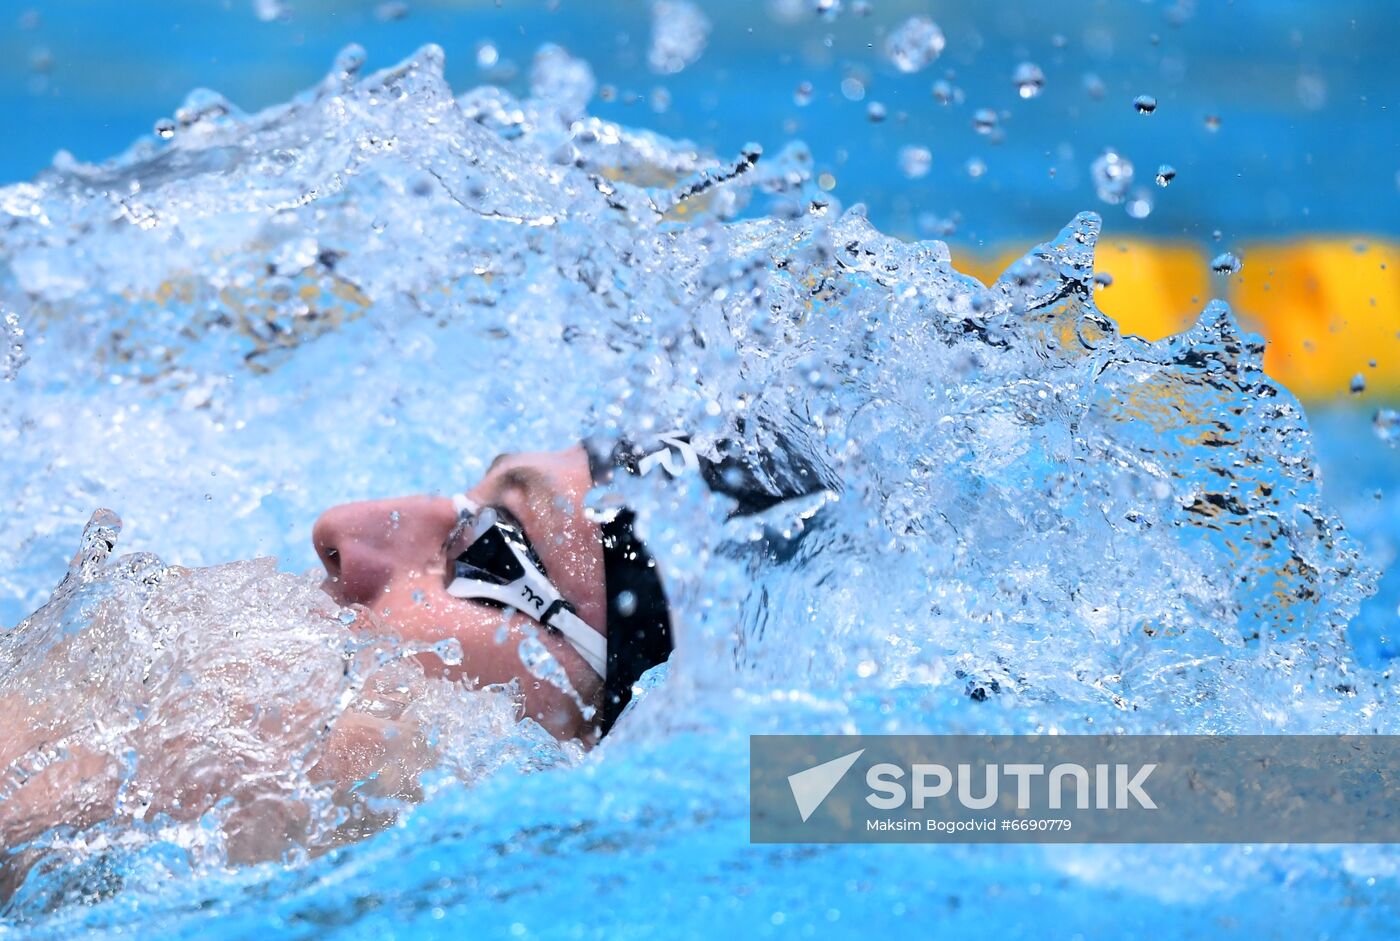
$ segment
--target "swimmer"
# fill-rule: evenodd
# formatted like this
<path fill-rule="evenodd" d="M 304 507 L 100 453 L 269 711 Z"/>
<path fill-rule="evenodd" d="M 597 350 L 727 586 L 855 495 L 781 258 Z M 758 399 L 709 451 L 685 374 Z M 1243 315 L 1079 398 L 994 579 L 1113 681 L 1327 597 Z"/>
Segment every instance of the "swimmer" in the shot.
<path fill-rule="evenodd" d="M 417 655 L 425 673 L 479 688 L 497 683 L 519 689 L 517 719 L 530 718 L 557 739 L 593 747 L 614 728 L 643 672 L 667 660 L 673 648 L 672 618 L 657 566 L 632 529 L 636 516 L 624 507 L 604 517 L 584 512 L 586 494 L 618 473 L 675 478 L 692 474 L 733 501 L 733 516 L 757 514 L 795 497 L 837 489 L 829 469 L 784 448 L 750 459 L 716 446 L 706 455 L 683 434 L 667 434 L 644 446 L 579 444 L 555 452 L 501 455 L 471 489 L 446 497 L 423 495 L 342 505 L 324 512 L 312 527 L 312 542 L 327 572 L 321 587 L 334 601 L 371 610 L 376 627 L 420 647 L 455 640 L 462 654 L 450 664 L 429 652 Z M 56 751 L 39 766 L 10 775 L 8 796 L 0 800 L 0 902 L 13 893 L 39 854 L 21 848 L 56 824 L 78 832 L 109 817 L 122 780 L 108 753 L 81 749 Z M 413 800 L 432 754 L 411 735 L 397 734 L 394 718 L 353 713 L 341 717 L 326 736 L 310 778 L 339 788 L 336 794 Z M 253 801 L 227 822 L 229 860 L 248 862 L 276 857 L 295 841 L 298 822 L 268 821 Z M 223 794 L 219 771 L 208 766 L 186 781 L 174 760 L 171 787 L 145 812 L 190 821 L 214 806 Z M 17 769 L 24 757 L 45 753 L 46 706 L 10 699 L 0 701 L 10 716 L 29 715 L 0 734 L 0 768 Z M 329 844 L 361 836 L 386 822 L 373 815 L 351 818 Z M 541 668 L 540 647 L 551 655 L 555 672 Z"/>

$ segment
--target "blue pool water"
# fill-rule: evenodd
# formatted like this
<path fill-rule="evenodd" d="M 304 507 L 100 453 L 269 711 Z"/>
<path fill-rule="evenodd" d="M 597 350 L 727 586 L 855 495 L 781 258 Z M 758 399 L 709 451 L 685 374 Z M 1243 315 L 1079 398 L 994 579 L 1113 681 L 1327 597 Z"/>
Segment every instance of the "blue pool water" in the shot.
<path fill-rule="evenodd" d="M 1372 428 L 1371 410 L 1305 408 L 1259 371 L 1259 351 L 1222 306 L 1209 306 L 1189 333 L 1152 344 L 1124 336 L 1092 305 L 1093 246 L 1101 228 L 1132 223 L 1077 214 L 1093 196 L 1032 183 L 1025 201 L 988 197 L 987 227 L 1018 234 L 1017 206 L 1038 205 L 1026 258 L 990 289 L 955 272 L 942 244 L 898 240 L 900 203 L 949 178 L 949 167 L 871 189 L 869 217 L 821 184 L 834 168 L 819 120 L 779 135 L 758 104 L 712 130 L 685 108 L 682 77 L 664 114 L 596 102 L 581 64 L 504 28 L 519 21 L 488 5 L 477 11 L 521 70 L 511 94 L 456 77 L 433 47 L 378 75 L 349 49 L 311 90 L 252 115 L 205 94 L 188 101 L 169 140 L 152 137 L 103 167 L 66 158 L 32 182 L 0 190 L 11 224 L 0 236 L 0 289 L 23 332 L 23 361 L 0 389 L 2 475 L 13 509 L 0 523 L 0 623 L 19 626 L 0 637 L 0 696 L 37 705 L 66 758 L 97 755 L 87 792 L 102 809 L 91 827 L 36 836 L 0 931 L 14 936 L 527 938 L 948 936 L 1065 937 L 1389 937 L 1399 908 L 1396 853 L 1383 847 L 761 847 L 748 844 L 748 735 L 767 732 L 1396 732 L 1389 666 L 1397 617 L 1398 451 Z M 431 681 L 387 642 L 365 646 L 317 591 L 306 531 L 318 510 L 346 499 L 457 488 L 498 452 L 681 423 L 703 437 L 733 433 L 740 412 L 757 447 L 778 426 L 835 468 L 846 486 L 786 563 L 752 559 L 717 496 L 628 487 L 681 615 L 678 652 L 603 747 L 583 756 L 513 718 L 499 696 Z M 431 746 L 420 801 L 334 791 L 312 773 L 334 725 L 382 715 L 385 689 L 404 701 L 389 718 Z M 122 531 L 100 518 L 56 594 L 84 521 L 100 505 L 119 511 Z M 449 22 L 446 12 L 418 3 L 387 37 Z M 220 784 L 208 808 L 172 800 L 197 773 Z M 54 753 L 34 748 L 8 765 L 1 788 Z M 1237 581 L 1254 566 L 1279 573 L 1282 592 Z M 765 144 L 754 168 L 736 173 L 747 139 Z M 640 129 L 708 138 L 709 152 Z M 344 814 L 379 824 L 348 840 Z M 949 57 L 966 36 L 948 13 Z M 693 199 L 686 186 L 724 179 Z M 1243 512 L 1214 513 L 1211 495 Z"/>

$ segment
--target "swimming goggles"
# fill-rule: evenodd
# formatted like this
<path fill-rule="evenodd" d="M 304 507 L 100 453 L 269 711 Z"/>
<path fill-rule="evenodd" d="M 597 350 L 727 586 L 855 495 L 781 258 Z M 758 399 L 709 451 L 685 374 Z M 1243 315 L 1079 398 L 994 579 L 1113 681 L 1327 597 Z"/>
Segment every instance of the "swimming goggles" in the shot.
<path fill-rule="evenodd" d="M 607 678 L 608 647 L 605 638 L 581 619 L 549 578 L 521 525 L 506 509 L 479 505 L 461 493 L 451 497 L 459 520 L 444 544 L 447 563 L 445 590 L 454 597 L 492 603 L 520 611 L 552 632 L 562 635 L 600 677 Z"/>

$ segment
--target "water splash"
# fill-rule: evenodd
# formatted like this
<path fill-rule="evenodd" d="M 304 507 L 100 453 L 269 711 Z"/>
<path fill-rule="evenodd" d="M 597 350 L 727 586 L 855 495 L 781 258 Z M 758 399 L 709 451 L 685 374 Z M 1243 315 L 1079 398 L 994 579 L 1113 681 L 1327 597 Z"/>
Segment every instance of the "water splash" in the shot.
<path fill-rule="evenodd" d="M 18 318 L 14 313 L 6 311 L 0 319 L 0 326 L 4 326 L 5 354 L 0 361 L 0 382 L 13 380 L 19 369 L 27 360 L 23 342 L 25 334 Z"/>
<path fill-rule="evenodd" d="M 1185 333 L 1153 343 L 1125 335 L 1093 303 L 1099 218 L 1085 213 L 987 286 L 953 270 L 945 244 L 893 240 L 822 191 L 803 146 L 720 157 L 585 114 L 592 74 L 560 49 L 542 51 L 527 100 L 490 86 L 455 95 L 442 77 L 442 50 L 429 46 L 398 67 L 362 77 L 363 52 L 348 49 L 321 84 L 288 103 L 249 116 L 211 93 L 190 96 L 171 141 L 146 140 L 101 166 L 63 159 L 33 182 L 0 191 L 14 224 L 0 231 L 0 285 L 40 344 L 7 391 L 8 416 L 27 431 L 0 471 L 15 507 L 0 523 L 0 585 L 9 613 L 38 609 L 69 554 L 72 519 L 96 504 L 121 507 L 131 540 L 193 567 L 261 550 L 311 563 L 304 533 L 320 508 L 344 498 L 457 488 L 498 451 L 557 447 L 585 434 L 632 436 L 683 425 L 706 451 L 800 449 L 840 483 L 841 497 L 737 524 L 705 489 L 618 482 L 662 568 L 677 617 L 678 650 L 667 680 L 641 700 L 586 775 L 558 775 L 537 786 L 516 772 L 571 766 L 578 756 L 515 720 L 510 689 L 470 695 L 423 677 L 416 660 L 377 640 L 369 612 L 344 625 L 312 583 L 264 562 L 182 569 L 145 554 L 107 561 L 115 523 L 97 519 L 66 591 L 0 640 L 0 695 L 34 698 L 47 745 L 9 744 L 30 779 L 92 751 L 102 850 L 86 829 L 34 836 L 36 859 L 10 913 L 59 932 L 93 918 L 159 917 L 184 930 L 207 897 L 256 899 L 260 880 L 297 880 L 295 873 L 213 874 L 224 861 L 276 854 L 265 821 L 281 819 L 280 845 L 315 853 L 370 832 L 418 798 L 428 802 L 395 830 L 321 861 L 352 887 L 270 893 L 315 925 L 345 890 L 373 895 L 362 871 L 432 872 L 403 864 L 456 845 L 460 896 L 425 884 L 405 889 L 412 903 L 472 904 L 468 883 L 537 904 L 537 876 L 510 856 L 606 859 L 596 845 L 622 845 L 642 869 L 611 872 L 625 888 L 660 861 L 636 848 L 659 823 L 672 840 L 722 839 L 744 795 L 727 789 L 744 733 L 767 731 L 1394 731 L 1386 687 L 1353 663 L 1343 629 L 1375 579 L 1323 499 L 1302 409 L 1260 370 L 1261 346 L 1216 302 Z M 343 722 L 399 722 L 397 773 L 339 794 L 315 776 Z M 178 847 L 179 902 L 96 878 L 103 853 L 139 873 L 161 846 Z M 1072 854 L 1031 869 L 1088 885 L 1111 879 L 1100 859 Z M 1253 860 L 1226 855 L 1220 867 L 1244 884 L 1274 876 Z M 1165 880 L 1180 857 L 1166 851 L 1141 865 Z M 174 803 L 191 768 L 209 787 Z M 122 897 L 85 915 L 64 900 Z M 465 794 L 484 768 L 510 781 Z M 251 901 L 230 917 L 256 919 L 268 903 Z M 96 658 L 66 658 L 76 643 L 96 645 Z M 644 770 L 664 754 L 666 781 Z"/>

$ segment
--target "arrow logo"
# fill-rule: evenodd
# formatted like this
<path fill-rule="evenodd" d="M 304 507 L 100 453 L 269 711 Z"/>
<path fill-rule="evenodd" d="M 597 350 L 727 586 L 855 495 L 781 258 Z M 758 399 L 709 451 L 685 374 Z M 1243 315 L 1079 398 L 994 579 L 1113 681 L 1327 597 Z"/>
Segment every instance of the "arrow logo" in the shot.
<path fill-rule="evenodd" d="M 804 824 L 843 778 L 865 749 L 861 749 L 851 753 L 788 776 L 788 781 L 802 820 Z"/>

